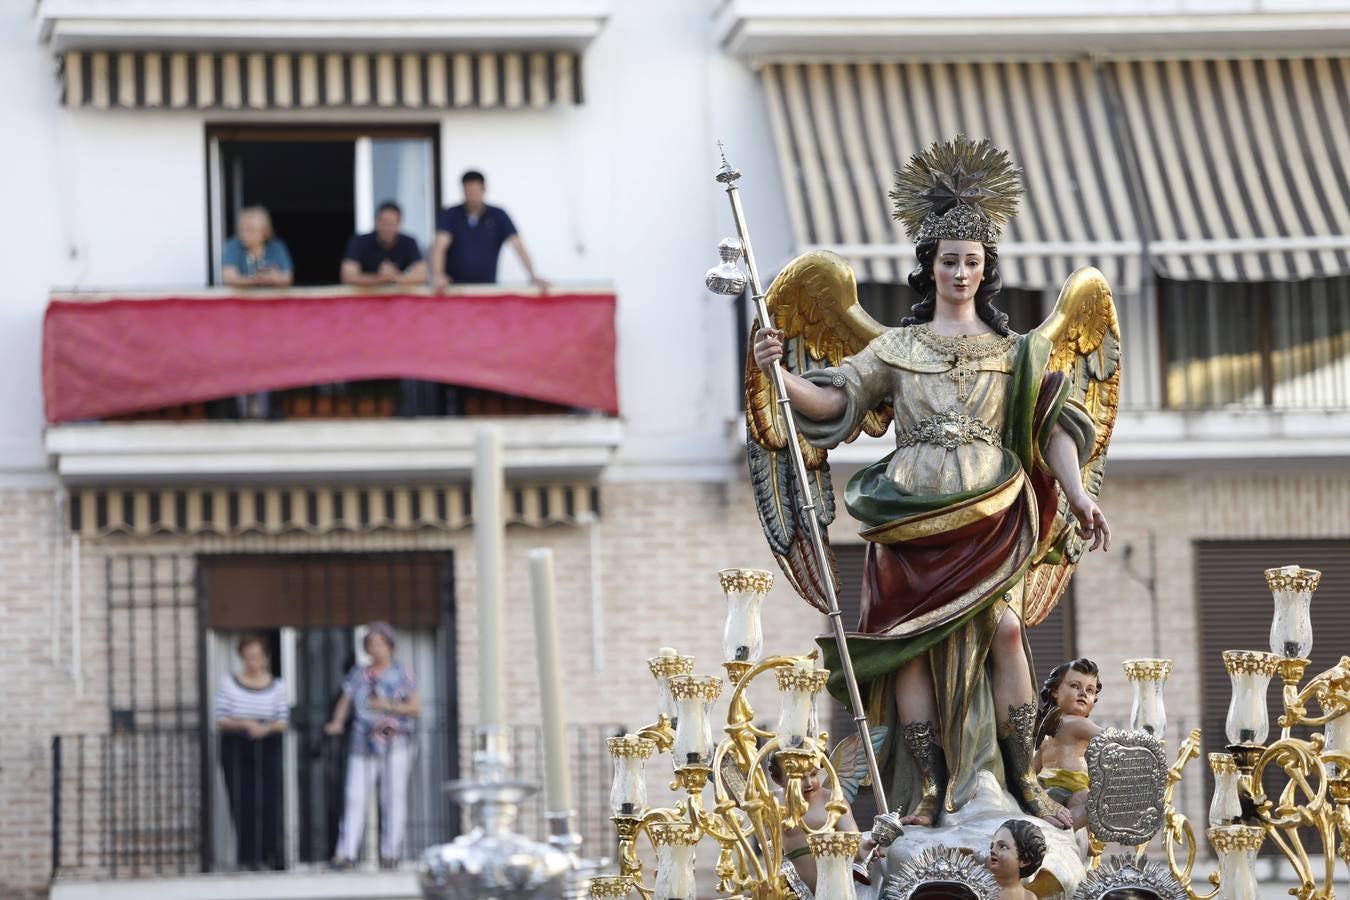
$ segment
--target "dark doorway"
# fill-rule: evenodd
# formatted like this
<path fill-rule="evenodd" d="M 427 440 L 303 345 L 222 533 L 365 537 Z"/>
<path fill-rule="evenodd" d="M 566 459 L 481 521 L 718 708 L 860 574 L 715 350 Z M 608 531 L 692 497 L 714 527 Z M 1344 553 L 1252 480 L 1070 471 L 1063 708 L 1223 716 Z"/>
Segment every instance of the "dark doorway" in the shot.
<path fill-rule="evenodd" d="M 240 208 L 261 204 L 269 210 L 276 234 L 289 248 L 295 267 L 295 285 L 324 285 L 336 283 L 344 249 L 355 228 L 355 205 L 353 185 L 355 142 L 351 140 L 220 140 L 223 175 L 223 203 L 227 235 L 234 235 L 234 224 Z"/>

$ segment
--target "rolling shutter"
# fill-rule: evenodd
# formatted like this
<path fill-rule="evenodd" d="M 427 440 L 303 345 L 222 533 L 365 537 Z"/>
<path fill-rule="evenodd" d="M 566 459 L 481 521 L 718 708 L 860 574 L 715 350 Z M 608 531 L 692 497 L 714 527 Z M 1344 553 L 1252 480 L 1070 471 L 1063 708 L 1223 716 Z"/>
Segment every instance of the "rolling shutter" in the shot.
<path fill-rule="evenodd" d="M 1350 649 L 1350 544 L 1342 540 L 1280 540 L 1276 541 L 1200 541 L 1196 543 L 1196 594 L 1199 617 L 1202 706 L 1202 752 L 1223 752 L 1227 743 L 1224 729 L 1231 689 L 1221 656 L 1224 650 L 1268 650 L 1273 603 L 1263 575 L 1265 569 L 1294 563 L 1322 571 L 1322 579 L 1312 602 L 1314 644 L 1305 681 L 1336 664 Z M 1270 719 L 1270 740 L 1279 737 L 1277 719 L 1282 707 L 1280 678 L 1274 677 L 1267 696 Z M 1204 755 L 1195 765 L 1203 766 L 1206 786 L 1204 798 L 1211 797 L 1214 783 Z M 1280 778 L 1266 778 L 1266 793 L 1279 790 Z M 1270 841 L 1262 852 L 1276 852 Z"/>

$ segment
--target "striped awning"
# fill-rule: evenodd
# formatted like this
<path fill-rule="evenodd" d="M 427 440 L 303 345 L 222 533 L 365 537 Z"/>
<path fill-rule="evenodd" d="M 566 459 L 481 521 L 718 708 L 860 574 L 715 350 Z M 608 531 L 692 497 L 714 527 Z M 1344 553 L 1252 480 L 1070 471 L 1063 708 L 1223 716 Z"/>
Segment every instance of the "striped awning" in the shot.
<path fill-rule="evenodd" d="M 70 108 L 121 109 L 197 109 L 250 111 L 349 108 L 361 109 L 540 108 L 558 104 L 581 104 L 580 56 L 574 52 L 351 53 L 347 52 L 183 52 L 68 51 L 61 58 L 65 105 Z"/>
<path fill-rule="evenodd" d="M 1026 194 L 1020 215 L 1006 228 L 1000 247 L 1000 269 L 1006 286 L 1034 289 L 1055 288 L 1079 265 L 1096 265 L 1118 289 L 1136 285 L 1140 278 L 1141 241 L 1097 74 L 1089 62 L 1043 62 L 927 64 L 769 64 L 761 70 L 798 249 L 825 247 L 850 258 L 860 281 L 902 282 L 914 264 L 913 247 L 890 214 L 888 195 L 897 168 L 932 142 L 964 133 L 973 138 L 989 137 L 1023 168 Z"/>
<path fill-rule="evenodd" d="M 298 488 L 79 489 L 71 491 L 69 501 L 69 528 L 84 537 L 128 536 L 272 534 L 434 530 L 451 531 L 472 526 L 472 493 L 469 484 L 433 486 Z M 539 527 L 557 524 L 584 524 L 600 517 L 600 491 L 595 483 L 507 484 L 503 506 L 509 524 Z"/>
<path fill-rule="evenodd" d="M 1350 131 L 1350 58 L 1122 61 L 1107 66 L 1110 86 L 1127 119 L 1131 165 L 1136 167 L 1154 269 L 1170 279 L 1210 281 L 1289 280 L 1350 273 Z"/>

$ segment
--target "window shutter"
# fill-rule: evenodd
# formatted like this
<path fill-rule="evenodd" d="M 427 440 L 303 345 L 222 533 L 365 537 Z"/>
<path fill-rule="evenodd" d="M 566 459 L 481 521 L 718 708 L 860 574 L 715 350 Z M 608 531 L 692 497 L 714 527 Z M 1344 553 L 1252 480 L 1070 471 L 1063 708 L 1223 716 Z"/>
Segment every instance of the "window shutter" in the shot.
<path fill-rule="evenodd" d="M 1267 568 L 1296 563 L 1322 572 L 1322 579 L 1310 606 L 1315 638 L 1305 681 L 1336 664 L 1344 653 L 1350 652 L 1350 546 L 1344 541 L 1318 540 L 1280 541 L 1200 541 L 1196 543 L 1196 592 L 1199 615 L 1202 692 L 1202 748 L 1205 753 L 1225 751 L 1227 741 L 1224 730 L 1231 689 L 1221 655 L 1224 650 L 1269 650 L 1269 633 L 1274 606 L 1262 572 Z M 1266 694 L 1270 719 L 1270 741 L 1279 737 L 1277 719 L 1282 709 L 1282 682 L 1277 674 Z M 1268 770 L 1265 786 L 1268 795 L 1277 797 L 1284 780 Z M 1192 765 L 1204 765 L 1205 799 L 1212 796 L 1213 778 L 1204 756 Z M 1264 852 L 1275 852 L 1272 842 L 1267 842 Z M 1294 734 L 1306 737 L 1306 729 L 1296 729 Z"/>

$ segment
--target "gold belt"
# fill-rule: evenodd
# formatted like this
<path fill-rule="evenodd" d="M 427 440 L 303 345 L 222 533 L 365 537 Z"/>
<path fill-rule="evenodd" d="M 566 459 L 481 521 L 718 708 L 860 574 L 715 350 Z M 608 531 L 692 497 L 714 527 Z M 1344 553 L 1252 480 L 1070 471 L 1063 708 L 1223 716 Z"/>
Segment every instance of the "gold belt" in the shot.
<path fill-rule="evenodd" d="M 945 411 L 930 416 L 901 431 L 897 429 L 897 447 L 907 447 L 922 443 L 952 449 L 982 440 L 995 447 L 1002 447 L 1000 435 L 984 421 L 961 412 Z"/>

